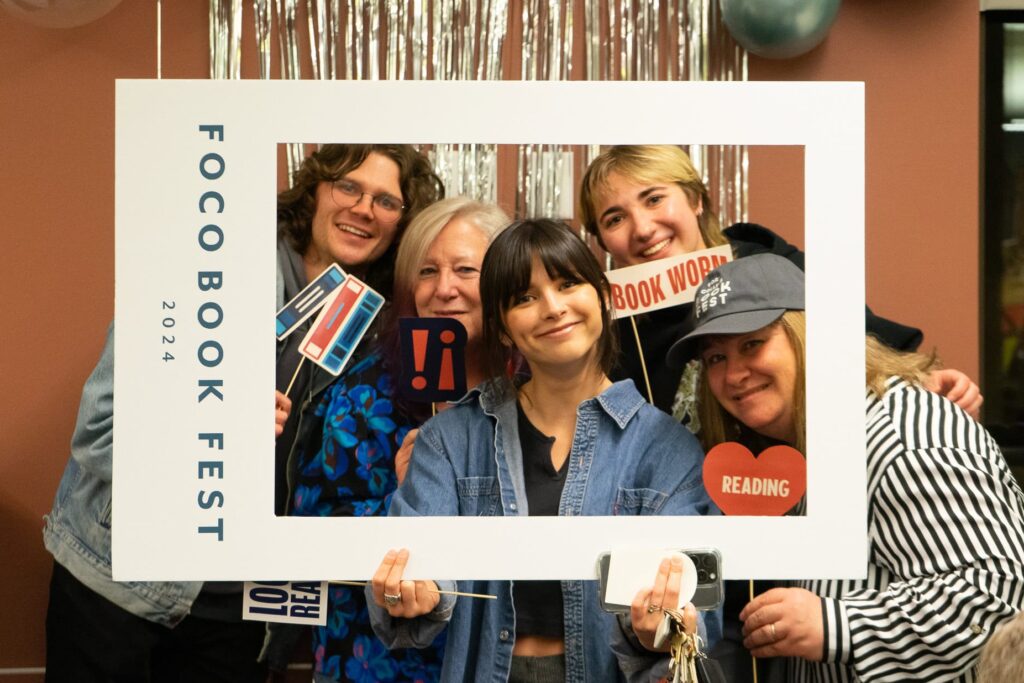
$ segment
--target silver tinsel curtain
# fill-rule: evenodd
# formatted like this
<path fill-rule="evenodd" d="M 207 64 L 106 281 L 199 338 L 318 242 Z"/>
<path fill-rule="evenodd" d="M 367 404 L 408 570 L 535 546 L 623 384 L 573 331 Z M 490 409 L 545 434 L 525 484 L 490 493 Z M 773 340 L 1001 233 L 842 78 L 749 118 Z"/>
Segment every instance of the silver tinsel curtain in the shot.
<path fill-rule="evenodd" d="M 730 37 L 722 21 L 717 0 L 584 0 L 582 23 L 571 0 L 427 0 L 252 0 L 259 78 L 270 78 L 275 33 L 282 78 L 348 79 L 747 80 L 746 54 Z M 499 198 L 499 160 L 503 154 L 514 155 L 515 177 L 501 181 L 514 187 L 515 212 L 520 216 L 545 215 L 572 218 L 575 180 L 600 148 L 529 144 L 504 152 L 494 145 L 436 144 L 426 149 L 451 195 L 467 195 L 494 202 Z M 709 183 L 724 224 L 747 218 L 747 149 L 735 146 L 690 147 L 689 152 Z M 243 0 L 210 0 L 210 78 L 239 78 L 241 74 L 243 19 Z M 287 164 L 292 173 L 304 157 L 300 144 L 288 145 Z M 521 36 L 520 44 L 510 44 L 506 37 Z"/>

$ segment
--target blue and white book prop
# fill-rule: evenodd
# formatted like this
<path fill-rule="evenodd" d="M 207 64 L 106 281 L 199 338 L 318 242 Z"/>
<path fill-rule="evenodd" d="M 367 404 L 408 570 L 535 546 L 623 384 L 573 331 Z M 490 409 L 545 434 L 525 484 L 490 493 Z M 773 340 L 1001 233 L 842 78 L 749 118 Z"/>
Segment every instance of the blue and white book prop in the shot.
<path fill-rule="evenodd" d="M 383 297 L 360 280 L 349 275 L 324 304 L 317 318 L 299 347 L 300 353 L 334 375 L 339 375 L 384 303 Z"/>
<path fill-rule="evenodd" d="M 617 317 L 627 317 L 693 301 L 696 290 L 708 272 L 720 265 L 732 260 L 732 250 L 729 244 L 677 256 L 612 270 L 605 273 L 612 288 L 612 301 Z"/>
<path fill-rule="evenodd" d="M 411 401 L 438 402 L 459 400 L 466 392 L 465 349 L 468 335 L 463 325 L 457 319 L 438 317 L 434 318 L 402 318 L 399 322 L 401 365 L 397 390 L 402 396 Z"/>
<path fill-rule="evenodd" d="M 242 619 L 246 620 L 313 625 L 325 625 L 327 621 L 328 582 L 298 582 L 277 581 L 273 582 L 244 582 Z"/>
<path fill-rule="evenodd" d="M 342 284 L 346 277 L 344 271 L 336 264 L 332 264 L 283 307 L 276 315 L 276 335 L 278 340 L 285 338 L 293 332 L 317 311 L 327 300 L 330 294 Z"/>

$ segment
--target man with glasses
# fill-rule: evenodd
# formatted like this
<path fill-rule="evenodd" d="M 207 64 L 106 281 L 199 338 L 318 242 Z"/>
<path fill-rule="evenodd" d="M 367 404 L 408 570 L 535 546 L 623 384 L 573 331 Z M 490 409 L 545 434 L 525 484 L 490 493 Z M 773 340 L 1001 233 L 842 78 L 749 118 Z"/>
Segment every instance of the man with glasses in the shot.
<path fill-rule="evenodd" d="M 100 361 L 84 387 L 68 463 L 44 532 L 45 545 L 55 558 L 47 620 L 47 681 L 264 681 L 265 673 L 256 661 L 265 637 L 263 623 L 241 621 L 241 584 L 237 582 L 114 582 L 111 578 L 110 520 L 113 407 L 113 325 Z M 305 160 L 292 187 L 278 196 L 278 309 L 332 262 L 363 280 L 388 299 L 391 292 L 394 256 L 400 234 L 418 211 L 443 196 L 443 186 L 424 157 L 407 145 L 326 145 Z M 275 503 L 280 514 L 286 510 L 288 498 L 284 474 L 287 457 L 296 438 L 297 409 L 278 440 L 278 489 Z M 286 387 L 298 363 L 297 345 L 305 333 L 299 329 L 278 346 L 277 388 Z M 323 391 L 335 378 L 306 364 L 291 395 L 310 398 L 312 389 Z"/>

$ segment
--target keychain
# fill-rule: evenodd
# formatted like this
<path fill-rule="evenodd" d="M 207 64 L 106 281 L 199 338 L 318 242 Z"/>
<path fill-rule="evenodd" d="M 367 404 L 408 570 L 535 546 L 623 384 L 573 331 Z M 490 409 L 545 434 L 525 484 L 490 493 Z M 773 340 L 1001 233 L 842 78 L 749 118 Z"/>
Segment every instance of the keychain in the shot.
<path fill-rule="evenodd" d="M 655 642 L 662 631 L 662 626 L 667 626 L 666 633 L 671 632 L 670 657 L 670 671 L 673 683 L 698 683 L 696 664 L 696 658 L 704 655 L 700 652 L 699 638 L 685 631 L 682 611 L 670 609 L 664 609 L 664 617 L 656 635 Z"/>

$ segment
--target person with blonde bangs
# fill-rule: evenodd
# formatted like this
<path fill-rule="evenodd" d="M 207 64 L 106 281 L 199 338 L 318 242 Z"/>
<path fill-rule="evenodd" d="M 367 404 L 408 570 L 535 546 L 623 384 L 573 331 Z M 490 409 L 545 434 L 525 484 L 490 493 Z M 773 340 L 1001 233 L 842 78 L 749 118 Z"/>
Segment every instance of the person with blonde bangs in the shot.
<path fill-rule="evenodd" d="M 811 681 L 973 681 L 981 648 L 998 626 L 1024 607 L 1024 496 L 993 438 L 959 406 L 923 387 L 938 363 L 935 356 L 896 351 L 870 336 L 866 337 L 866 414 L 868 529 L 869 555 L 866 580 L 801 580 L 763 592 L 740 610 L 744 646 L 759 660 L 769 660 L 760 680 Z M 696 293 L 698 303 L 706 291 L 727 285 L 730 297 L 713 307 L 697 304 L 688 321 L 689 331 L 671 347 L 667 361 L 674 366 L 697 358 L 701 368 L 700 437 L 706 448 L 724 441 L 738 441 L 756 453 L 771 445 L 786 444 L 806 454 L 804 280 L 802 270 L 778 255 L 760 254 L 727 263 L 710 272 Z"/>
<path fill-rule="evenodd" d="M 737 223 L 723 229 L 714 211 L 706 185 L 686 152 L 674 145 L 624 145 L 608 148 L 588 166 L 580 186 L 579 217 L 583 226 L 609 254 L 616 268 L 636 265 L 729 243 L 737 259 L 759 253 L 773 253 L 787 258 L 803 270 L 805 254 L 768 229 L 753 223 Z M 689 426 L 696 433 L 700 428 L 694 408 L 697 376 L 696 367 L 670 368 L 663 363 L 667 349 L 679 335 L 689 309 L 689 304 L 655 311 L 636 317 L 637 335 L 633 335 L 631 320 L 621 320 L 622 357 L 614 378 L 631 377 L 643 391 L 649 383 L 649 397 L 653 403 Z M 950 398 L 972 414 L 977 415 L 982 401 L 977 385 L 957 370 L 939 370 L 930 377 L 928 385 Z M 896 350 L 915 350 L 922 341 L 922 331 L 887 320 L 866 309 L 866 330 Z"/>

